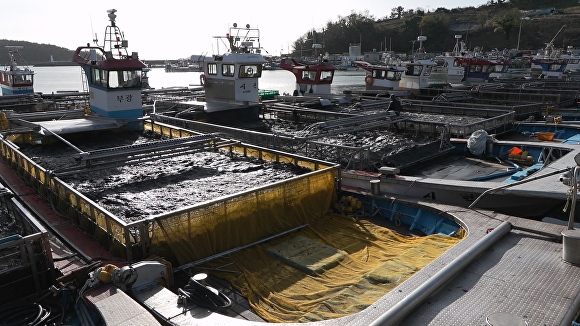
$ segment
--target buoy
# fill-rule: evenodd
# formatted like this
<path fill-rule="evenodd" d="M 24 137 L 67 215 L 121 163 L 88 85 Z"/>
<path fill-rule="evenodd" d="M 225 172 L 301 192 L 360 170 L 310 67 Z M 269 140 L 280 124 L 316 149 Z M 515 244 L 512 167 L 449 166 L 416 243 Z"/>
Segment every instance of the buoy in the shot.
<path fill-rule="evenodd" d="M 369 75 L 368 74 L 365 78 L 365 81 L 366 85 L 370 85 L 369 86 L 373 84 L 373 77 Z"/>

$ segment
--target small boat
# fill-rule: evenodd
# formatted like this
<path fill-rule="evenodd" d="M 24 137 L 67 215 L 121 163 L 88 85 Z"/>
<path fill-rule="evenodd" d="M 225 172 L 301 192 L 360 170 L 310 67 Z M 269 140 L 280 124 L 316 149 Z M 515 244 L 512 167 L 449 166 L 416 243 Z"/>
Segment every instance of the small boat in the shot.
<path fill-rule="evenodd" d="M 23 69 L 19 67 L 16 58 L 19 49 L 23 49 L 23 46 L 5 46 L 10 51 L 8 52 L 10 59 L 10 65 L 0 72 L 0 84 L 3 95 L 7 95 L 30 94 L 34 92 L 33 88 L 34 72 L 27 67 Z"/>
<path fill-rule="evenodd" d="M 280 66 L 281 68 L 293 73 L 296 79 L 296 87 L 293 93 L 294 96 L 302 95 L 331 94 L 331 85 L 333 81 L 334 73 L 338 68 L 324 59 L 320 58 L 313 62 L 305 63 L 299 63 L 293 58 L 286 57 L 281 59 Z"/>

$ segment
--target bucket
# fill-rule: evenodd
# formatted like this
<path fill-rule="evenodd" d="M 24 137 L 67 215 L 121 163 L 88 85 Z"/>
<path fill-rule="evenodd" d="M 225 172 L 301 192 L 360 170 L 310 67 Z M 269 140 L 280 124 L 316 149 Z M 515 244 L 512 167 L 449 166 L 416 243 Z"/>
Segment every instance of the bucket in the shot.
<path fill-rule="evenodd" d="M 572 264 L 580 264 L 580 229 L 568 229 L 563 231 L 562 230 L 563 242 L 563 247 L 562 256 L 563 260 Z"/>
<path fill-rule="evenodd" d="M 380 193 L 380 180 L 371 180 L 370 183 L 371 189 L 371 193 L 374 195 L 379 195 Z"/>

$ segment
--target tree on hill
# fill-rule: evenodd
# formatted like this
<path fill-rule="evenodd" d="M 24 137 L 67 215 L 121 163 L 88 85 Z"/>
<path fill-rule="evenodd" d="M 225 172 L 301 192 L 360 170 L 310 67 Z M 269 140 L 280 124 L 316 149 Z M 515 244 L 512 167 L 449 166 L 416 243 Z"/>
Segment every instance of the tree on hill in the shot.
<path fill-rule="evenodd" d="M 496 16 L 493 20 L 494 32 L 503 32 L 506 38 L 509 39 L 510 33 L 513 29 L 519 26 L 521 15 L 518 9 L 514 9 L 502 14 Z"/>
<path fill-rule="evenodd" d="M 399 7 L 392 8 L 390 18 L 393 19 L 401 19 L 403 16 L 404 8 L 401 6 L 397 6 Z"/>

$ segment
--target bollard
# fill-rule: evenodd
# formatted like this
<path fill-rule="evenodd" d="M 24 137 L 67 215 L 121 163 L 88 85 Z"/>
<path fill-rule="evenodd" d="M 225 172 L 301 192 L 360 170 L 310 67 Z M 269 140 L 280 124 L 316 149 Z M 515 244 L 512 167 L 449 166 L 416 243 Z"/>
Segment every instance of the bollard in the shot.
<path fill-rule="evenodd" d="M 371 180 L 370 183 L 371 189 L 371 193 L 374 195 L 380 195 L 380 180 Z"/>
<path fill-rule="evenodd" d="M 563 247 L 562 256 L 563 260 L 572 264 L 580 264 L 580 229 L 568 229 L 563 231 L 562 230 L 563 242 Z"/>

